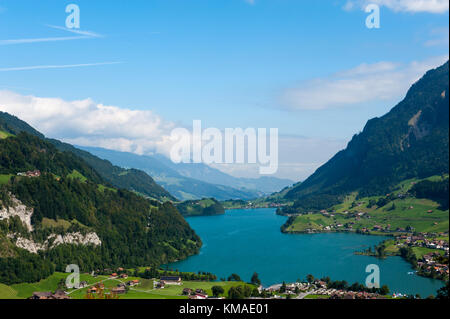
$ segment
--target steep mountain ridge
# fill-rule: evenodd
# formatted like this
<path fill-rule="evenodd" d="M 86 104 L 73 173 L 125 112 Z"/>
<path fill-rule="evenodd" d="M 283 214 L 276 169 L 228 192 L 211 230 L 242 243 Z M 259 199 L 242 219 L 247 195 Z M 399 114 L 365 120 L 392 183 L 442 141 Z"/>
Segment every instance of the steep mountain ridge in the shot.
<path fill-rule="evenodd" d="M 315 209 L 326 208 L 337 203 L 344 195 L 357 190 L 361 196 L 377 195 L 389 192 L 392 186 L 403 180 L 416 177 L 420 178 L 447 173 L 449 169 L 449 153 L 448 149 L 449 119 L 449 62 L 438 68 L 429 71 L 411 87 L 403 101 L 382 117 L 369 120 L 361 133 L 354 136 L 345 150 L 339 152 L 305 181 L 292 189 L 285 195 L 286 199 L 297 201 L 295 206 L 300 209 L 314 208 Z"/>
<path fill-rule="evenodd" d="M 125 169 L 113 165 L 108 161 L 99 158 L 85 151 L 76 148 L 69 144 L 61 142 L 55 139 L 46 139 L 58 149 L 64 152 L 69 152 L 82 159 L 89 165 L 96 170 L 105 181 L 118 188 L 128 189 L 139 193 L 145 196 L 162 201 L 176 199 L 171 194 L 159 185 L 148 175 L 142 171 L 135 169 Z M 36 130 L 25 122 L 7 113 L 0 111 L 0 129 L 10 134 L 16 135 L 22 132 L 25 132 L 41 139 L 45 139 L 44 135 Z"/>
<path fill-rule="evenodd" d="M 201 242 L 199 238 L 172 204 L 150 200 L 124 189 L 116 189 L 104 179 L 87 163 L 73 153 L 60 151 L 49 141 L 22 131 L 14 135 L 0 140 L 0 177 L 7 176 L 0 182 L 0 282 L 9 283 L 38 281 L 56 270 L 63 271 L 68 264 L 78 264 L 83 271 L 90 271 L 107 267 L 134 267 L 146 265 L 157 265 L 180 259 L 198 252 Z"/>

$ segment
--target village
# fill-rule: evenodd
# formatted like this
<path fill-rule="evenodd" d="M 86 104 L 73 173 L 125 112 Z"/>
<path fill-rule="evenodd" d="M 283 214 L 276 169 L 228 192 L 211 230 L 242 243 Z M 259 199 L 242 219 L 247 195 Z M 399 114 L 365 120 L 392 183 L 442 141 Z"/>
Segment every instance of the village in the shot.
<path fill-rule="evenodd" d="M 219 283 L 214 281 L 206 283 L 210 288 L 207 289 L 204 281 L 202 287 L 197 287 L 199 282 L 184 282 L 181 276 L 161 276 L 157 279 L 151 279 L 151 286 L 143 287 L 145 279 L 137 279 L 128 275 L 126 270 L 118 267 L 117 271 L 103 276 L 94 274 L 93 278 L 99 278 L 96 282 L 81 281 L 77 287 L 67 288 L 62 279 L 55 292 L 47 291 L 34 292 L 29 299 L 40 300 L 56 300 L 77 299 L 81 298 L 86 299 L 119 299 L 132 292 L 149 293 L 147 298 L 151 299 L 157 294 L 167 289 L 178 287 L 176 295 L 166 295 L 172 297 L 203 300 L 208 299 L 225 299 L 226 296 L 213 292 Z M 387 288 L 377 289 L 367 289 L 361 285 L 348 287 L 340 282 L 333 282 L 328 279 L 313 279 L 309 281 L 277 284 L 269 287 L 256 286 L 252 289 L 257 291 L 256 296 L 253 292 L 247 299 L 384 299 L 389 298 Z M 230 287 L 246 283 L 238 282 L 229 282 Z M 141 294 L 139 298 L 144 300 L 146 294 Z M 223 295 L 227 292 L 222 289 L 218 289 Z M 352 291 L 352 287 L 356 287 L 356 291 Z"/>
<path fill-rule="evenodd" d="M 407 235 L 402 235 L 395 237 L 395 244 L 399 247 L 414 247 L 425 248 L 432 251 L 426 253 L 420 258 L 417 261 L 417 270 L 421 275 L 446 280 L 449 276 L 449 266 L 448 262 L 449 256 L 449 242 L 439 238 L 448 237 L 448 233 L 433 234 L 425 233 L 421 233 L 409 236 Z"/>

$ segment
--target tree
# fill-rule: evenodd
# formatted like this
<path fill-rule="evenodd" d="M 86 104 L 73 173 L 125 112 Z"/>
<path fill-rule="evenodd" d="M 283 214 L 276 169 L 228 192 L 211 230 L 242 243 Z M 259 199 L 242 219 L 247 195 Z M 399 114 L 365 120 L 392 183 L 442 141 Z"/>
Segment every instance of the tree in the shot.
<path fill-rule="evenodd" d="M 312 283 L 314 280 L 315 279 L 313 275 L 312 274 L 308 274 L 306 277 L 306 278 L 308 282 L 308 283 Z"/>
<path fill-rule="evenodd" d="M 281 292 L 279 293 L 283 293 L 286 292 L 286 284 L 283 280 L 283 282 L 281 286 L 279 291 Z"/>
<path fill-rule="evenodd" d="M 449 299 L 449 289 L 450 289 L 449 285 L 449 281 L 447 281 L 446 285 L 438 290 L 437 293 L 436 299 Z"/>
<path fill-rule="evenodd" d="M 214 297 L 219 297 L 220 295 L 224 293 L 224 291 L 223 287 L 219 286 L 213 286 L 212 288 L 212 292 Z"/>
<path fill-rule="evenodd" d="M 251 278 L 251 282 L 253 285 L 260 286 L 261 284 L 261 282 L 259 278 L 257 273 L 255 272 Z"/>
<path fill-rule="evenodd" d="M 243 291 L 242 290 L 242 286 L 234 286 L 236 287 L 231 287 L 228 292 L 228 298 L 231 299 L 243 299 L 244 297 Z"/>
<path fill-rule="evenodd" d="M 234 274 L 232 274 L 228 277 L 228 281 L 242 281 L 239 275 L 232 273 Z"/>
<path fill-rule="evenodd" d="M 389 290 L 388 286 L 384 285 L 380 288 L 380 293 L 381 295 L 385 295 L 389 294 L 390 290 Z"/>

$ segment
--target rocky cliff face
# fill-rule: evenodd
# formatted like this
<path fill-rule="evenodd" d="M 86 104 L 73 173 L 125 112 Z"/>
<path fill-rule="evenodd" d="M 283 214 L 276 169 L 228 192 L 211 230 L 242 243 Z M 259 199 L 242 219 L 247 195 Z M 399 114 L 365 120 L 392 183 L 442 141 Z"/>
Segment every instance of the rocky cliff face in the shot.
<path fill-rule="evenodd" d="M 91 246 L 101 246 L 101 240 L 95 232 L 88 233 L 84 235 L 78 232 L 73 233 L 69 233 L 62 235 L 51 234 L 45 241 L 44 243 L 39 243 L 27 238 L 22 237 L 17 234 L 8 234 L 8 237 L 13 240 L 13 241 L 17 247 L 24 249 L 32 253 L 37 254 L 39 251 L 51 249 L 63 244 L 80 245 Z"/>
<path fill-rule="evenodd" d="M 11 206 L 0 209 L 0 220 L 5 219 L 11 218 L 15 216 L 18 216 L 22 222 L 27 228 L 29 232 L 33 232 L 33 228 L 31 222 L 31 217 L 33 213 L 33 209 L 27 207 L 20 201 L 10 194 L 10 198 L 12 202 Z"/>
<path fill-rule="evenodd" d="M 63 235 L 59 234 L 50 234 L 43 243 L 36 242 L 19 234 L 13 233 L 9 233 L 8 236 L 17 247 L 24 249 L 32 253 L 37 254 L 39 251 L 51 249 L 63 244 L 80 245 L 90 246 L 88 245 L 99 246 L 103 243 L 95 232 L 91 232 L 84 234 L 77 232 L 67 233 Z M 33 233 L 33 227 L 31 221 L 33 213 L 33 209 L 26 206 L 20 201 L 12 195 L 10 193 L 11 206 L 0 208 L 0 220 L 12 218 L 16 216 L 18 217 L 27 229 L 29 233 Z"/>

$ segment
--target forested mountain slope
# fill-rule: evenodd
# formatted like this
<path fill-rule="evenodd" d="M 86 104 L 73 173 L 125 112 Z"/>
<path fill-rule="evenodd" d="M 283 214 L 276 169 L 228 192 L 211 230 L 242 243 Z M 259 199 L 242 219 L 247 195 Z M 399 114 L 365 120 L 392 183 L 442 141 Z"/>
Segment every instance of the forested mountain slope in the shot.
<path fill-rule="evenodd" d="M 362 196 L 377 195 L 389 192 L 392 187 L 403 180 L 416 177 L 421 178 L 448 173 L 449 166 L 449 67 L 448 62 L 438 68 L 430 71 L 412 86 L 404 99 L 388 113 L 382 117 L 369 120 L 361 133 L 354 136 L 345 150 L 338 153 L 304 182 L 290 190 L 286 195 L 286 199 L 295 200 L 294 208 L 303 209 L 318 209 L 330 207 L 340 201 L 345 194 L 356 191 Z"/>
<path fill-rule="evenodd" d="M 141 170 L 133 169 L 124 169 L 120 167 L 112 165 L 109 161 L 101 159 L 85 151 L 76 148 L 69 144 L 53 139 L 46 139 L 51 143 L 55 145 L 59 150 L 73 153 L 78 157 L 82 159 L 93 168 L 95 169 L 102 178 L 116 187 L 135 191 L 145 196 L 162 201 L 171 200 L 176 200 L 171 194 L 158 184 L 147 174 Z M 7 113 L 0 112 L 0 130 L 17 136 L 20 132 L 25 132 L 45 140 L 45 136 L 23 121 Z"/>
<path fill-rule="evenodd" d="M 23 132 L 0 140 L 0 182 L 0 281 L 8 284 L 23 281 L 36 281 L 47 276 L 55 270 L 64 271 L 67 264 L 78 264 L 83 271 L 90 271 L 107 267 L 130 267 L 160 264 L 180 259 L 197 252 L 202 243 L 199 238 L 172 204 L 147 199 L 127 190 L 114 188 L 87 163 L 70 152 L 62 152 L 47 140 Z"/>

